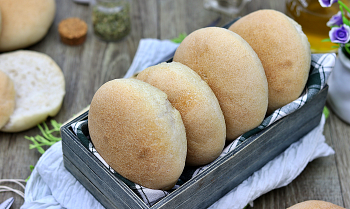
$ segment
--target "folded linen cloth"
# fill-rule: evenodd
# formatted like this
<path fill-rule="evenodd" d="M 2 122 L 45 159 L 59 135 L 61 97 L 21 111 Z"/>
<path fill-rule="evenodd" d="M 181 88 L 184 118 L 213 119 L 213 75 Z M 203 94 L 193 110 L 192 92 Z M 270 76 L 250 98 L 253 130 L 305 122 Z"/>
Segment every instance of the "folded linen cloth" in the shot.
<path fill-rule="evenodd" d="M 63 166 L 62 152 L 60 142 L 50 148 L 41 158 L 35 168 L 27 185 L 25 193 L 25 202 L 22 208 L 39 208 L 43 205 L 51 205 L 56 207 L 76 208 L 79 204 L 79 208 L 98 208 L 101 206 L 94 201 L 96 201 Z M 279 167 L 284 167 L 289 172 L 275 172 L 281 176 L 277 177 L 269 174 L 272 170 L 272 166 L 264 167 L 246 181 L 216 203 L 222 208 L 222 204 L 229 203 L 225 206 L 232 208 L 241 205 L 236 208 L 243 208 L 246 204 L 262 194 L 288 183 L 296 177 L 304 168 L 308 162 L 318 157 L 327 156 L 334 153 L 332 149 L 324 142 L 324 138 L 322 134 L 323 124 L 321 121 L 320 126 L 307 135 L 305 140 L 301 140 L 294 145 L 294 150 L 284 152 L 279 162 L 271 161 L 270 163 Z M 250 136 L 258 132 L 269 125 L 299 108 L 316 94 L 325 86 L 328 77 L 334 65 L 335 54 L 317 54 L 312 56 L 312 61 L 311 70 L 307 86 L 302 96 L 295 101 L 277 110 L 267 118 L 263 122 L 259 127 L 243 135 L 229 145 L 222 154 L 223 155 L 232 150 L 240 143 Z M 146 39 L 141 41 L 132 64 L 124 78 L 130 77 L 148 67 L 157 64 L 170 58 L 178 45 L 167 41 L 163 41 L 152 39 Z M 134 191 L 150 206 L 155 203 L 169 193 L 159 190 L 153 190 L 133 184 Z M 88 132 L 84 126 L 84 122 L 74 125 L 77 135 L 88 139 Z M 252 195 L 234 202 L 230 200 L 238 194 L 234 192 L 243 187 L 244 191 L 249 191 Z M 205 169 L 207 167 L 203 167 L 189 172 L 184 179 L 190 178 Z M 98 155 L 94 150 L 91 142 L 85 141 L 86 146 L 95 154 Z M 261 187 L 257 188 L 251 186 L 251 181 L 261 183 Z M 73 195 L 77 189 L 79 198 L 71 198 L 78 195 Z M 308 144 L 306 142 L 310 140 L 315 142 Z M 306 150 L 303 145 L 310 146 Z M 45 188 L 42 193 L 37 191 Z"/>

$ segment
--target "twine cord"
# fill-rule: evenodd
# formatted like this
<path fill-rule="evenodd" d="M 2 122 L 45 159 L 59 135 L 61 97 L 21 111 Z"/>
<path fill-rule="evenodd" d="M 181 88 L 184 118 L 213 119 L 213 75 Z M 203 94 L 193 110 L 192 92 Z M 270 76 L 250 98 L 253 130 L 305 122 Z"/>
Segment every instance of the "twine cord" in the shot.
<path fill-rule="evenodd" d="M 20 191 L 21 190 L 14 189 L 10 187 L 6 186 L 0 186 L 0 193 L 3 192 L 13 192 L 19 195 L 23 198 L 24 198 L 24 192 Z M 0 183 L 9 182 L 17 184 L 22 188 L 25 189 L 25 187 L 21 182 L 25 183 L 27 181 L 20 179 L 0 179 Z"/>

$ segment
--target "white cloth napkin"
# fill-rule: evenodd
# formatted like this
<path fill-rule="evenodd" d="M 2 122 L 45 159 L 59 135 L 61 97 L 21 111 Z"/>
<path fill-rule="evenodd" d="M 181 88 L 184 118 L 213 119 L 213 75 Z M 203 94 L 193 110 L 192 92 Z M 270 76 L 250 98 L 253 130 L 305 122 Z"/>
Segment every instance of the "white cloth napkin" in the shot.
<path fill-rule="evenodd" d="M 131 77 L 135 74 L 140 72 L 146 68 L 166 61 L 171 58 L 172 58 L 179 44 L 172 42 L 169 40 L 147 39 L 141 39 L 136 53 L 134 57 L 133 61 L 124 78 L 127 78 Z"/>
<path fill-rule="evenodd" d="M 270 162 L 210 207 L 213 208 L 242 208 L 255 199 L 265 193 L 272 190 L 286 185 L 296 178 L 309 162 L 316 158 L 334 154 L 334 150 L 325 143 L 325 139 L 322 133 L 324 124 L 324 118 L 322 118 L 320 125 L 300 140 L 292 145 L 283 153 Z M 47 150 L 39 160 L 35 167 L 27 184 L 25 191 L 25 200 L 24 204 L 21 208 L 91 208 L 104 208 L 64 167 L 63 162 L 62 143 L 58 142 Z M 169 41 L 163 41 L 152 39 L 141 40 L 133 62 L 125 78 L 129 77 L 149 66 L 157 64 L 172 57 L 174 52 L 178 45 Z"/>

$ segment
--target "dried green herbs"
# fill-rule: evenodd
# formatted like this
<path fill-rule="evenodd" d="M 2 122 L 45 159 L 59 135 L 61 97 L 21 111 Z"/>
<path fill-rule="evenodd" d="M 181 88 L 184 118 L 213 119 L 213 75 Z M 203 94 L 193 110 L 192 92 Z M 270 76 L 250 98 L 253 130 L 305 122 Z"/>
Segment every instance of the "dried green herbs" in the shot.
<path fill-rule="evenodd" d="M 131 28 L 130 17 L 130 5 L 129 1 L 123 0 L 117 1 L 103 1 L 99 2 L 93 6 L 92 11 L 92 18 L 93 26 L 95 34 L 104 40 L 109 41 L 115 41 L 120 39 L 124 37 L 129 34 Z"/>

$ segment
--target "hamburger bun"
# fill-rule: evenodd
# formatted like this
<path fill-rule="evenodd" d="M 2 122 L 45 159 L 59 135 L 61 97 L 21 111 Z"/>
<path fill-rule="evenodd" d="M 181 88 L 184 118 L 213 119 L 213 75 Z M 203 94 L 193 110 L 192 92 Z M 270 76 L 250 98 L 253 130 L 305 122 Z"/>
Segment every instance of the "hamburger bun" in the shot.
<path fill-rule="evenodd" d="M 318 200 L 308 200 L 294 205 L 288 208 L 289 209 L 346 209 L 344 208 L 329 202 Z"/>
<path fill-rule="evenodd" d="M 4 126 L 6 124 L 14 110 L 15 106 L 15 97 L 16 93 L 14 87 L 14 85 L 12 81 L 5 73 L 0 70 L 0 128 Z"/>
<path fill-rule="evenodd" d="M 275 110 L 297 99 L 301 94 L 306 84 L 309 74 L 311 59 L 311 52 L 310 45 L 306 36 L 303 32 L 300 25 L 283 13 L 273 10 L 259 10 L 243 17 L 228 28 L 239 35 L 248 42 L 257 54 L 261 61 L 264 68 L 268 83 L 269 91 L 269 95 L 268 114 L 270 114 Z"/>
<path fill-rule="evenodd" d="M 185 128 L 179 112 L 171 105 L 165 93 L 149 84 L 136 79 L 116 79 L 106 83 L 100 87 L 93 97 L 88 115 L 88 124 L 91 140 L 98 152 L 107 163 L 119 174 L 133 182 L 151 189 L 158 189 L 167 190 L 173 188 L 184 169 L 186 156 L 187 146 Z"/>
<path fill-rule="evenodd" d="M 137 79 L 144 81 L 156 87 L 166 93 L 170 102 L 180 113 L 186 130 L 187 146 L 187 152 L 186 165 L 193 166 L 198 166 L 207 164 L 215 160 L 221 153 L 225 144 L 226 138 L 226 127 L 223 115 L 217 99 L 207 83 L 202 80 L 199 75 L 188 67 L 180 63 L 173 62 L 171 63 L 163 63 L 147 68 L 138 74 Z"/>
<path fill-rule="evenodd" d="M 49 29 L 54 19 L 55 13 L 55 0 L 0 0 L 0 6 L 2 14 L 2 28 L 0 36 L 0 51 L 10 51 L 27 47 L 39 41 L 45 36 Z"/>
<path fill-rule="evenodd" d="M 198 73 L 201 78 L 206 81 L 218 99 L 221 108 L 225 118 L 227 135 L 227 140 L 233 140 L 242 134 L 258 126 L 263 120 L 266 114 L 268 99 L 268 89 L 267 82 L 263 67 L 257 55 L 245 40 L 238 35 L 224 28 L 212 27 L 197 30 L 188 35 L 179 46 L 174 55 L 174 61 L 182 63 Z"/>
<path fill-rule="evenodd" d="M 0 54 L 0 69 L 6 73 L 11 78 L 14 83 L 14 87 L 16 92 L 16 103 L 14 111 L 9 120 L 0 130 L 4 132 L 19 132 L 31 128 L 44 121 L 48 116 L 55 116 L 60 110 L 65 93 L 65 82 L 63 74 L 59 66 L 50 57 L 45 54 L 27 50 L 22 50 L 13 52 Z"/>

